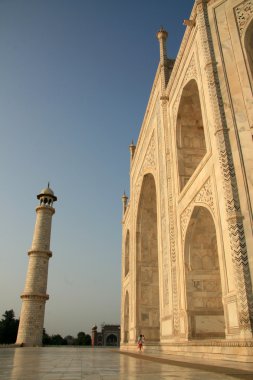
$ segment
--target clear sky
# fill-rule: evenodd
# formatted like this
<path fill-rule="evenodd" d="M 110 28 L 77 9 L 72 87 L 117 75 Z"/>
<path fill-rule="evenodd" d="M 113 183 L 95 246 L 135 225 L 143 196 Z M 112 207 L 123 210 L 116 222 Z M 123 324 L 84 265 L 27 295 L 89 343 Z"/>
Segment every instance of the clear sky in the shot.
<path fill-rule="evenodd" d="M 185 28 L 182 24 L 184 19 L 189 17 L 194 0 L 126 0 L 0 0 L 0 193 L 1 201 L 0 226 L 0 316 L 5 310 L 14 309 L 16 316 L 20 315 L 21 303 L 19 296 L 23 292 L 28 261 L 27 252 L 31 245 L 35 220 L 36 195 L 49 182 L 59 200 L 55 203 L 56 213 L 53 218 L 51 248 L 54 254 L 49 263 L 48 293 L 51 297 L 46 304 L 45 327 L 49 334 L 76 335 L 80 330 L 90 334 L 93 323 L 120 323 L 121 233 L 121 197 L 124 191 L 128 194 L 129 184 L 129 145 L 133 137 L 136 143 L 159 60 L 159 47 L 155 35 L 161 24 L 169 33 L 167 49 L 170 59 L 176 56 Z"/>

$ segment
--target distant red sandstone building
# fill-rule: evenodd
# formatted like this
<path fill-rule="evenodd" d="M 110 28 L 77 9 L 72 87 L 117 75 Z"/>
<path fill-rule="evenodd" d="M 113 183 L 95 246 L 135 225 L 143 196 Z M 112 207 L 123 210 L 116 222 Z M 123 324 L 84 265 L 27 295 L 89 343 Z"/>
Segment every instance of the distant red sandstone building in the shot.
<path fill-rule="evenodd" d="M 97 332 L 97 325 L 93 326 L 92 331 L 92 345 L 93 347 L 100 346 L 119 346 L 120 344 L 120 325 L 113 325 L 105 324 L 101 326 L 101 332 Z"/>

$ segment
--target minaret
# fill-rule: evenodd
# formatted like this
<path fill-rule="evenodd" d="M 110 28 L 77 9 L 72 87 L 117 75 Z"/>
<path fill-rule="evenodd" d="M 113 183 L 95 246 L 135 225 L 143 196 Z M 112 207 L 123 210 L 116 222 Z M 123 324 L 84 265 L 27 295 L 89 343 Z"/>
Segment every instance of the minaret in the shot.
<path fill-rule="evenodd" d="M 92 342 L 92 347 L 98 346 L 97 345 L 97 327 L 95 324 L 92 328 L 92 338 L 91 336 Z"/>
<path fill-rule="evenodd" d="M 126 212 L 127 206 L 128 197 L 126 195 L 124 190 L 124 193 L 122 197 L 122 212 L 123 218 L 125 213 Z"/>
<path fill-rule="evenodd" d="M 49 258 L 53 255 L 50 249 L 50 241 L 52 217 L 55 211 L 52 203 L 58 199 L 50 188 L 49 189 L 49 183 L 47 188 L 43 189 L 37 197 L 39 199 L 40 203 L 36 210 L 37 215 L 31 249 L 28 253 L 29 257 L 29 261 L 24 292 L 21 296 L 22 304 L 18 334 L 16 344 L 27 346 L 38 346 L 42 345 L 42 338 L 44 321 L 45 307 L 45 303 L 49 298 L 46 292 L 47 287 L 48 267 Z"/>
<path fill-rule="evenodd" d="M 133 160 L 136 147 L 136 146 L 133 141 L 133 139 L 130 145 L 129 144 L 130 158 L 130 166 L 132 162 L 132 160 Z"/>
<path fill-rule="evenodd" d="M 157 39 L 159 40 L 160 48 L 160 60 L 161 66 L 167 66 L 167 55 L 166 46 L 166 42 L 168 35 L 167 31 L 161 27 L 159 31 L 157 33 Z"/>
<path fill-rule="evenodd" d="M 166 87 L 169 79 L 170 74 L 173 68 L 174 62 L 174 60 L 168 59 L 167 54 L 166 46 L 166 42 L 168 35 L 167 31 L 161 27 L 159 31 L 158 31 L 156 35 L 159 42 L 160 50 L 160 68 L 162 76 L 162 86 L 164 91 Z"/>

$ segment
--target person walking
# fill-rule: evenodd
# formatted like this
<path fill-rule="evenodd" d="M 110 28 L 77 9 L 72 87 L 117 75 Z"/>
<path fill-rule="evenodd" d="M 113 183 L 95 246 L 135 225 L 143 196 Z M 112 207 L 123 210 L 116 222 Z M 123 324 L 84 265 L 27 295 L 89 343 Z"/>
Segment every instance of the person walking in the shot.
<path fill-rule="evenodd" d="M 138 347 L 139 352 L 141 352 L 143 348 L 143 336 L 141 333 L 138 337 L 137 341 Z"/>

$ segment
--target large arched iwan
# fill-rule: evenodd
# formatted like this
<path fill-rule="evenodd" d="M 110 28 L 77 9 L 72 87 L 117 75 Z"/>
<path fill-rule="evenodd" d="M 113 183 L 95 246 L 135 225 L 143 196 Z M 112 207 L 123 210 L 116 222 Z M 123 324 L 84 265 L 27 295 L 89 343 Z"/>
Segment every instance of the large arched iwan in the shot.
<path fill-rule="evenodd" d="M 186 235 L 184 254 L 187 305 L 188 323 L 188 338 L 225 338 L 225 333 L 224 313 L 222 301 L 222 292 L 220 271 L 217 244 L 216 230 L 212 215 L 208 209 L 204 207 L 199 206 L 194 208 L 188 227 Z"/>
<path fill-rule="evenodd" d="M 179 106 L 177 118 L 177 141 L 178 169 L 180 190 L 182 190 L 195 171 L 197 167 L 206 153 L 206 147 L 204 129 L 199 94 L 198 87 L 196 81 L 192 78 L 186 85 L 183 90 Z"/>
<path fill-rule="evenodd" d="M 137 301 L 136 305 L 137 329 L 137 334 L 143 334 L 149 342 L 160 340 L 160 308 L 159 285 L 158 247 L 157 236 L 157 206 L 155 181 L 152 174 L 148 174 L 144 176 L 139 202 L 137 215 L 136 234 L 136 281 Z"/>

